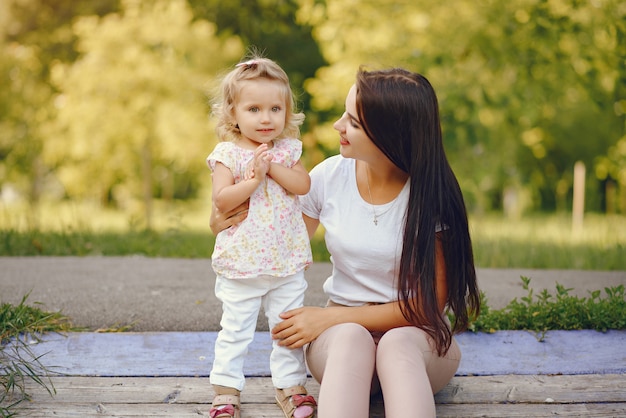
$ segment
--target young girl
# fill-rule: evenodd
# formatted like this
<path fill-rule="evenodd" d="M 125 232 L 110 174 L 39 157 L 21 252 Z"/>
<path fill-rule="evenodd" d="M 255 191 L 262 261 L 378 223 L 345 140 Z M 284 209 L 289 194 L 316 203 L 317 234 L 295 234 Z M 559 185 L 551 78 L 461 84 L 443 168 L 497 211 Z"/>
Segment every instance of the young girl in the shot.
<path fill-rule="evenodd" d="M 249 345 L 253 339 L 259 310 L 262 305 L 271 328 L 279 323 L 281 313 L 302 306 L 307 286 L 303 272 L 312 261 L 309 241 L 297 195 L 306 194 L 310 187 L 310 178 L 300 161 L 303 146 L 297 138 L 304 115 L 295 112 L 293 96 L 286 73 L 272 60 L 256 56 L 248 61 L 240 63 L 222 80 L 220 102 L 213 108 L 218 120 L 217 131 L 220 141 L 207 159 L 212 175 L 214 208 L 220 212 L 226 212 L 249 200 L 248 216 L 245 220 L 218 234 L 212 256 L 212 265 L 217 275 L 215 288 L 216 296 L 222 301 L 223 311 L 221 326 L 215 345 L 215 358 L 210 377 L 216 395 L 210 413 L 211 418 L 240 417 L 239 395 L 244 386 L 243 361 Z M 304 418 L 314 416 L 316 403 L 304 387 L 307 377 L 303 350 L 286 348 L 274 343 L 270 361 L 273 384 L 276 388 L 276 400 L 287 418 Z"/>

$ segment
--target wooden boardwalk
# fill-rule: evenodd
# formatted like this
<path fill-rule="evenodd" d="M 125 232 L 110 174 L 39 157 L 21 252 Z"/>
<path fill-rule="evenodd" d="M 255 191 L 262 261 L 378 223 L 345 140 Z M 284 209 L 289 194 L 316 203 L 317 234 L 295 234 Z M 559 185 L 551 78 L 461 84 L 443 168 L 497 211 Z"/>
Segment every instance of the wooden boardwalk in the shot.
<path fill-rule="evenodd" d="M 463 359 L 455 377 L 436 397 L 438 417 L 537 417 L 560 416 L 591 417 L 626 417 L 626 331 L 597 332 L 591 331 L 550 331 L 541 343 L 528 332 L 503 331 L 492 334 L 464 333 L 456 337 L 463 350 Z M 36 417 L 193 417 L 208 416 L 213 393 L 208 377 L 216 333 L 70 333 L 66 335 L 46 335 L 45 341 L 31 346 L 32 350 L 56 375 L 51 379 L 56 392 L 52 397 L 43 387 L 29 381 L 26 391 L 32 398 L 22 403 L 19 416 Z M 257 333 L 244 368 L 247 377 L 246 386 L 242 394 L 242 418 L 282 418 L 280 409 L 274 403 L 274 392 L 269 374 L 269 358 L 271 339 L 268 333 Z M 371 417 L 384 417 L 384 408 L 380 399 L 372 404 Z M 307 388 L 317 398 L 320 386 L 310 378 Z M 352 418 L 347 405 L 344 417 Z"/>
<path fill-rule="evenodd" d="M 626 417 L 626 374 L 603 374 L 599 375 L 507 375 L 485 376 L 456 376 L 436 397 L 438 417 L 548 417 L 559 416 L 582 417 Z M 30 401 L 23 403 L 19 416 L 38 417 L 195 417 L 208 416 L 212 391 L 207 377 L 96 377 L 66 376 L 52 378 L 57 393 L 52 397 L 44 388 L 30 383 L 27 388 L 32 397 Z M 273 400 L 273 391 L 270 378 L 248 378 L 242 397 L 242 418 L 284 418 Z M 370 417 L 384 417 L 382 402 L 375 402 L 372 406 Z M 307 386 L 311 394 L 318 396 L 319 385 L 311 379 Z M 348 406 L 345 416 L 350 418 Z"/>

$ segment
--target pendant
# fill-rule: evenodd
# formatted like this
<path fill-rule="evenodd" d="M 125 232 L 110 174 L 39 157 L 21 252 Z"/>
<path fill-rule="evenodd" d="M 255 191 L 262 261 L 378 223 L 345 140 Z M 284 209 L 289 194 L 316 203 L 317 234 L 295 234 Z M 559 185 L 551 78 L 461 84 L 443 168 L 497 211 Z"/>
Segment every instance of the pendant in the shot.
<path fill-rule="evenodd" d="M 373 221 L 374 225 L 377 226 L 378 225 L 378 221 L 376 217 L 375 217 Z"/>

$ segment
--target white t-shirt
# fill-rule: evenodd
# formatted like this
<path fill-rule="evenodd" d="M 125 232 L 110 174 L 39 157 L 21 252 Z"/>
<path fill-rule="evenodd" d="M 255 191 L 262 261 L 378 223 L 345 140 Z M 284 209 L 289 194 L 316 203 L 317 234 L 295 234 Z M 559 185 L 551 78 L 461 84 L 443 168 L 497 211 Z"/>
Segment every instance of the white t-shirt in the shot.
<path fill-rule="evenodd" d="M 325 242 L 330 253 L 333 267 L 332 274 L 325 282 L 323 287 L 325 292 L 333 302 L 350 306 L 358 306 L 369 302 L 384 303 L 397 300 L 397 287 L 395 282 L 401 254 L 404 220 L 409 194 L 408 180 L 395 200 L 382 205 L 372 205 L 363 200 L 357 188 L 355 160 L 336 155 L 327 159 L 315 167 L 311 172 L 311 188 L 308 194 L 301 198 L 302 212 L 311 218 L 318 219 L 325 229 Z M 378 224 L 374 225 L 374 210 L 377 216 Z"/>

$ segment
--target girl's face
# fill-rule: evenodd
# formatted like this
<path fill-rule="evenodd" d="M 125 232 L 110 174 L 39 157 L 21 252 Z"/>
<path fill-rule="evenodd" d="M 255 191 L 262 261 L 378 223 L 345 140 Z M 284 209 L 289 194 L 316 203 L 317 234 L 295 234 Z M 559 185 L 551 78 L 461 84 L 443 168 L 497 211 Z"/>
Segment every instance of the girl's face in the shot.
<path fill-rule="evenodd" d="M 238 125 L 242 135 L 242 140 L 245 145 L 255 148 L 261 144 L 269 143 L 283 132 L 286 122 L 286 105 L 283 90 L 279 82 L 267 79 L 245 80 L 239 92 L 239 97 L 234 109 L 235 121 Z"/>
<path fill-rule="evenodd" d="M 372 142 L 363 129 L 361 123 L 358 118 L 356 108 L 356 87 L 354 84 L 348 92 L 345 104 L 345 111 L 341 118 L 335 122 L 333 126 L 340 134 L 340 152 L 343 157 L 362 160 L 366 160 L 379 157 L 382 153 L 378 147 Z"/>

